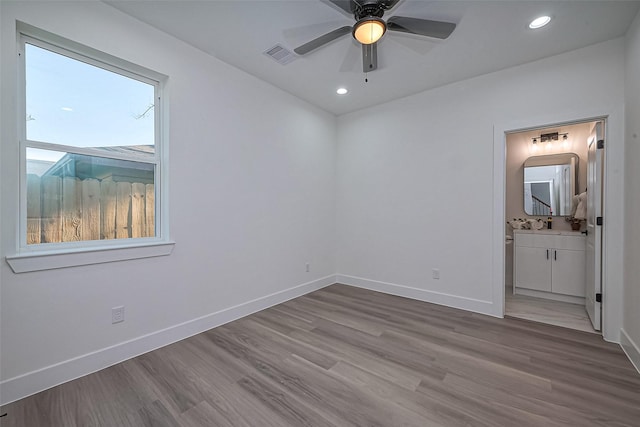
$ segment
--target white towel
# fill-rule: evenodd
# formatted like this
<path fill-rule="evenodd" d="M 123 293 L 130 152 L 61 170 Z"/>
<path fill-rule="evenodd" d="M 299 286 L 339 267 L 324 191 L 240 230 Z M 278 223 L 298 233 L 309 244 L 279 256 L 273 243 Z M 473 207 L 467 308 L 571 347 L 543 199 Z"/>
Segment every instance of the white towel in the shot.
<path fill-rule="evenodd" d="M 587 218 L 587 194 L 588 193 L 584 192 L 577 196 L 578 198 L 578 202 L 574 215 L 573 215 L 575 219 L 582 220 L 586 220 Z"/>
<path fill-rule="evenodd" d="M 570 217 L 575 217 L 576 210 L 580 200 L 579 195 L 574 195 L 571 200 L 571 206 Z"/>

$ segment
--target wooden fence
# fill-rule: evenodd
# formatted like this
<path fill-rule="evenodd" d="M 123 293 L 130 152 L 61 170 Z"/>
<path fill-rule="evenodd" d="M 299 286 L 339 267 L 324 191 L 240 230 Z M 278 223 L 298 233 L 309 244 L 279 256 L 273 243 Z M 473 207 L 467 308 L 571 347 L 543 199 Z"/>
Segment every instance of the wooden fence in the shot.
<path fill-rule="evenodd" d="M 66 242 L 75 241 L 148 237 L 155 237 L 155 201 L 154 184 L 115 182 L 109 179 L 102 180 L 92 179 L 80 180 L 74 177 L 40 176 L 29 174 L 27 178 L 27 244 Z"/>

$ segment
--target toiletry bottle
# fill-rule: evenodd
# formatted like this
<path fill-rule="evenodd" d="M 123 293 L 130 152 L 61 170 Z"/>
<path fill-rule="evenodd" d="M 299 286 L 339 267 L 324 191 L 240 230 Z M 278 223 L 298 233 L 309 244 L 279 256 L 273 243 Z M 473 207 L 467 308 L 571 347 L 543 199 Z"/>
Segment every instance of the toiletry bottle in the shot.
<path fill-rule="evenodd" d="M 552 229 L 552 217 L 550 217 L 552 216 L 548 217 L 547 223 L 547 227 L 548 229 Z"/>

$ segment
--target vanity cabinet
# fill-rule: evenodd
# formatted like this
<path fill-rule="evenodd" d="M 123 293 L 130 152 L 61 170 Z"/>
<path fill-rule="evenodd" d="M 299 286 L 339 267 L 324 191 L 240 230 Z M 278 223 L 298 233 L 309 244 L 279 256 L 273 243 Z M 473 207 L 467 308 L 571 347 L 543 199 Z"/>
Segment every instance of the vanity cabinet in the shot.
<path fill-rule="evenodd" d="M 514 235 L 514 293 L 565 300 L 559 296 L 577 297 L 582 299 L 585 295 L 585 237 L 577 232 L 515 230 Z"/>

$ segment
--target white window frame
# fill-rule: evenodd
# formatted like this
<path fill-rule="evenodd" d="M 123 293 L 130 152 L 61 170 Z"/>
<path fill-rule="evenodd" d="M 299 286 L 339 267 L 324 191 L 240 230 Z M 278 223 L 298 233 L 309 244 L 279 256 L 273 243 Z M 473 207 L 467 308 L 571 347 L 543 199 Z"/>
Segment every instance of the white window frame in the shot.
<path fill-rule="evenodd" d="M 50 269 L 167 255 L 171 253 L 174 243 L 169 239 L 168 220 L 167 174 L 166 103 L 163 92 L 168 77 L 137 65 L 22 23 L 18 23 L 18 76 L 17 113 L 20 156 L 19 205 L 17 214 L 19 218 L 17 231 L 16 254 L 7 257 L 7 261 L 15 273 Z M 28 148 L 44 149 L 91 156 L 140 162 L 154 165 L 155 211 L 155 237 L 32 244 L 27 245 L 26 152 Z M 154 89 L 155 154 L 152 160 L 149 156 L 124 155 L 116 153 L 106 154 L 98 149 L 87 147 L 75 147 L 27 139 L 26 100 L 25 44 L 34 45 L 88 64 L 152 85 Z"/>

